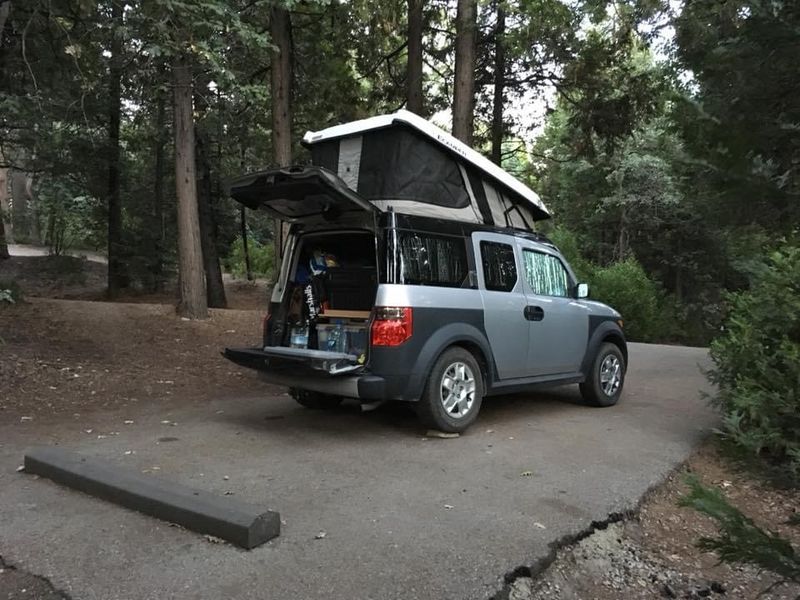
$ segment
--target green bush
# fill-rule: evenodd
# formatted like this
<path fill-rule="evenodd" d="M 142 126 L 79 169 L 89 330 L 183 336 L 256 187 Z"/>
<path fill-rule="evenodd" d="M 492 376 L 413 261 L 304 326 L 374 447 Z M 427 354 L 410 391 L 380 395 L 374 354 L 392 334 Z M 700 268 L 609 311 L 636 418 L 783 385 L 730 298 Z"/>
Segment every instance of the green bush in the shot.
<path fill-rule="evenodd" d="M 76 248 L 93 249 L 105 245 L 105 231 L 98 223 L 97 215 L 102 213 L 104 204 L 98 198 L 79 194 L 73 182 L 63 182 L 55 178 L 42 181 L 39 187 L 38 199 L 43 226 L 44 237 L 51 254 L 59 256 L 65 254 L 67 250 Z"/>
<path fill-rule="evenodd" d="M 703 486 L 695 476 L 688 476 L 687 481 L 691 491 L 680 499 L 680 505 L 690 507 L 713 518 L 718 524 L 720 536 L 716 537 L 702 537 L 697 544 L 703 550 L 716 553 L 724 563 L 746 563 L 772 572 L 779 576 L 784 583 L 792 582 L 800 584 L 800 558 L 789 541 L 775 533 L 763 530 L 735 507 L 731 505 L 719 490 Z"/>
<path fill-rule="evenodd" d="M 586 282 L 590 284 L 590 297 L 610 305 L 621 313 L 624 319 L 626 336 L 633 341 L 662 341 L 666 338 L 680 338 L 675 308 L 666 301 L 658 283 L 649 277 L 639 262 L 633 257 L 601 268 L 582 256 L 581 251 L 581 242 L 575 234 L 560 225 L 548 233 L 548 237 L 559 249 L 571 266 L 579 282 Z"/>
<path fill-rule="evenodd" d="M 714 402 L 723 411 L 723 433 L 736 444 L 750 452 L 784 468 L 794 476 L 800 475 L 800 248 L 785 243 L 781 248 L 771 253 L 761 267 L 756 270 L 748 290 L 728 295 L 729 311 L 721 334 L 711 344 L 711 354 L 715 367 L 708 375 L 719 388 Z"/>
<path fill-rule="evenodd" d="M 628 339 L 636 341 L 659 341 L 663 336 L 667 325 L 662 295 L 657 283 L 650 279 L 636 259 L 629 258 L 623 261 L 611 264 L 607 267 L 596 268 L 590 277 L 590 296 L 613 307 L 622 314 L 625 325 L 625 332 Z"/>
<path fill-rule="evenodd" d="M 580 242 L 577 236 L 572 232 L 561 226 L 557 226 L 553 231 L 548 234 L 549 239 L 555 244 L 571 266 L 579 282 L 589 282 L 596 267 L 583 257 L 580 251 Z"/>
<path fill-rule="evenodd" d="M 273 281 L 274 265 L 274 248 L 271 243 L 263 244 L 253 239 L 248 237 L 248 248 L 252 273 L 254 277 L 263 278 Z M 242 237 L 238 236 L 231 245 L 230 253 L 224 262 L 226 270 L 236 278 L 246 278 L 246 269 Z"/>

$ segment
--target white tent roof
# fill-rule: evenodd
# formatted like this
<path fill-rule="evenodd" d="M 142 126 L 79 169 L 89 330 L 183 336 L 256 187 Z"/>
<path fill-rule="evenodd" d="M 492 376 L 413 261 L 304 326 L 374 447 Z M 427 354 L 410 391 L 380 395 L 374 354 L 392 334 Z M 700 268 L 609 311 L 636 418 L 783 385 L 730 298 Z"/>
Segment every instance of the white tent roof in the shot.
<path fill-rule="evenodd" d="M 412 112 L 402 109 L 392 114 L 382 115 L 331 127 L 315 132 L 310 131 L 305 134 L 302 144 L 311 145 L 319 142 L 346 137 L 370 131 L 389 127 L 397 123 L 409 126 L 463 159 L 491 178 L 540 210 L 549 215 L 549 211 L 536 193 L 527 186 L 473 149 L 435 125 Z"/>

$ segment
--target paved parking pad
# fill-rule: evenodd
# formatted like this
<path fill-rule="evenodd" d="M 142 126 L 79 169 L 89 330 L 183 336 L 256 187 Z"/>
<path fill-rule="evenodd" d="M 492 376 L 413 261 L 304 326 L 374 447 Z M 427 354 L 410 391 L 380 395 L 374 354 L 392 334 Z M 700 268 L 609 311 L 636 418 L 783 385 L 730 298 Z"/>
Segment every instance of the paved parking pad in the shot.
<path fill-rule="evenodd" d="M 486 599 L 501 587 L 503 574 L 547 554 L 548 544 L 613 513 L 634 507 L 643 493 L 687 456 L 716 420 L 699 392 L 708 389 L 699 367 L 708 365 L 703 349 L 632 344 L 627 388 L 619 405 L 605 410 L 581 406 L 575 386 L 536 395 L 518 395 L 486 400 L 478 421 L 467 434 L 455 439 L 427 438 L 411 412 L 399 406 L 362 414 L 354 404 L 329 413 L 308 411 L 273 387 L 247 398 L 221 398 L 197 407 L 99 416 L 90 435 L 76 423 L 21 427 L 19 423 L 0 423 L 0 553 L 6 562 L 47 578 L 57 587 L 77 599 L 250 598 Z M 283 520 L 281 536 L 249 552 L 15 471 L 27 446 L 57 444 L 181 483 L 278 510 Z"/>

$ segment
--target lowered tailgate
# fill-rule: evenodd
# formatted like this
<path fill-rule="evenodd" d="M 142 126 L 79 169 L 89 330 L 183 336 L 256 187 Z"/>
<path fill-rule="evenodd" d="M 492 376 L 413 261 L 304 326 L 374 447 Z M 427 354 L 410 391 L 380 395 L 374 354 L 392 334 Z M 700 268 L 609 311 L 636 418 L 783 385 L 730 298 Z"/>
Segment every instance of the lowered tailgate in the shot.
<path fill-rule="evenodd" d="M 304 367 L 334 375 L 352 373 L 363 368 L 358 356 L 352 354 L 300 348 L 280 347 L 267 347 L 263 348 L 226 348 L 223 353 L 226 358 L 241 366 L 263 371 L 284 371 L 299 367 Z"/>

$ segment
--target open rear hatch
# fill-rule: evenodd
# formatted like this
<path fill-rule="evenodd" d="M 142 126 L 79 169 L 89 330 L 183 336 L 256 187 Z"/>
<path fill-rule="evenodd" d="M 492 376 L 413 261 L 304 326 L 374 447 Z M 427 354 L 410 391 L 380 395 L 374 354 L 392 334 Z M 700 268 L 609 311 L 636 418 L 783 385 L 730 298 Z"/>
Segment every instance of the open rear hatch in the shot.
<path fill-rule="evenodd" d="M 263 209 L 278 219 L 289 222 L 298 222 L 319 220 L 332 221 L 345 213 L 365 211 L 372 213 L 380 212 L 378 208 L 349 188 L 343 180 L 327 169 L 315 166 L 282 168 L 263 171 L 238 178 L 230 184 L 230 194 L 235 200 L 252 209 Z"/>
<path fill-rule="evenodd" d="M 229 193 L 236 201 L 252 209 L 262 209 L 279 220 L 294 223 L 309 223 L 330 222 L 355 213 L 379 214 L 379 209 L 356 193 L 338 176 L 325 168 L 314 166 L 299 167 L 295 166 L 264 171 L 241 177 L 230 183 Z M 263 371 L 277 372 L 285 369 L 296 372 L 298 368 L 333 375 L 349 373 L 363 369 L 364 359 L 364 349 L 355 353 L 282 346 L 267 346 L 262 348 L 226 348 L 223 354 L 226 358 L 239 365 Z M 364 312 L 361 318 L 365 322 L 370 313 Z"/>

